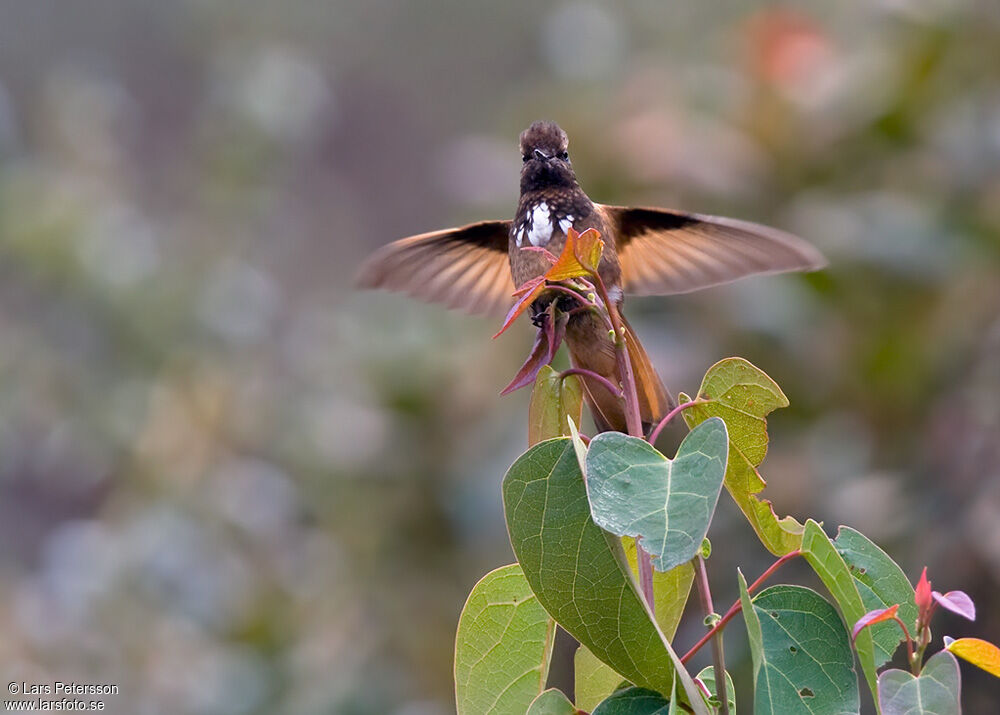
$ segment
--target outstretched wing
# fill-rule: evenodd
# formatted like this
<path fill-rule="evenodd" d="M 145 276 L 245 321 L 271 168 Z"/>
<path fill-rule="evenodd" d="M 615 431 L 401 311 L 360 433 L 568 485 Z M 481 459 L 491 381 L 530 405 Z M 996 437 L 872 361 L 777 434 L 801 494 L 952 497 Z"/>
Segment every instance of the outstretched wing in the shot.
<path fill-rule="evenodd" d="M 360 288 L 380 288 L 404 292 L 414 297 L 475 313 L 502 313 L 509 308 L 515 288 L 511 278 L 508 261 L 508 239 L 511 221 L 487 221 L 456 228 L 427 233 L 398 240 L 382 248 L 369 258 L 358 274 L 357 283 Z"/>
<path fill-rule="evenodd" d="M 818 270 L 827 264 L 820 252 L 802 239 L 782 231 L 747 221 L 658 209 L 617 207 L 601 205 L 600 209 L 617 241 L 616 245 L 621 264 L 625 292 L 642 295 L 659 295 L 685 293 L 733 281 L 745 276 L 770 273 Z"/>

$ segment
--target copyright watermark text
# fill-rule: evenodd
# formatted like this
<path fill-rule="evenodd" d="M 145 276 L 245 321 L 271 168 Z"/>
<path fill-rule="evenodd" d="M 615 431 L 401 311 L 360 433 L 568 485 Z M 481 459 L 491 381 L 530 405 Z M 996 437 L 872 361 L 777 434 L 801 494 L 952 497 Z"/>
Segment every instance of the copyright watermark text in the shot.
<path fill-rule="evenodd" d="M 106 697 L 119 694 L 118 684 L 66 682 L 60 681 L 41 683 L 18 681 L 10 681 L 7 686 L 7 693 L 15 699 L 3 700 L 2 712 L 52 712 L 57 711 L 96 712 L 103 711 L 107 708 Z"/>

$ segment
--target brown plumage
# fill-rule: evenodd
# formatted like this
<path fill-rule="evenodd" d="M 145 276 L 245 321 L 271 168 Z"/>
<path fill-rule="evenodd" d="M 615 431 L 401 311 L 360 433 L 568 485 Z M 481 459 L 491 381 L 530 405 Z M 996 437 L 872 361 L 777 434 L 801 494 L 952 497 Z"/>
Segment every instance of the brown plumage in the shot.
<path fill-rule="evenodd" d="M 567 227 L 598 229 L 606 243 L 598 271 L 620 310 L 624 294 L 659 295 L 686 293 L 756 274 L 817 270 L 826 262 L 814 247 L 789 233 L 746 221 L 653 208 L 628 208 L 593 203 L 580 188 L 568 157 L 568 137 L 554 122 L 535 122 L 520 135 L 522 160 L 521 194 L 513 221 L 487 221 L 401 239 L 379 250 L 367 261 L 358 278 L 359 286 L 403 291 L 415 297 L 476 313 L 503 314 L 512 303 L 515 287 L 545 272 L 550 264 L 540 252 L 522 249 L 536 245 L 558 255 L 565 243 Z M 585 313 L 574 316 L 567 326 L 566 340 L 572 363 L 619 383 L 613 345 L 604 326 Z M 638 387 L 641 418 L 646 425 L 657 422 L 669 410 L 673 402 L 632 328 L 627 326 L 627 344 Z M 585 380 L 585 395 L 599 430 L 626 430 L 621 402 L 593 380 Z"/>

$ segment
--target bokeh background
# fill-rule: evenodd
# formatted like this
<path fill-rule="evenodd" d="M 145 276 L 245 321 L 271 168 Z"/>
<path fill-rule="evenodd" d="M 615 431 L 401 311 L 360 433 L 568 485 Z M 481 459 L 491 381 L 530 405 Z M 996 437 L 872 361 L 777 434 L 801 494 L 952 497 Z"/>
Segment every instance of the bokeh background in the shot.
<path fill-rule="evenodd" d="M 882 544 L 914 579 L 926 564 L 937 589 L 965 588 L 980 606 L 976 625 L 942 615 L 934 634 L 1000 636 L 1000 10 L 993 0 L 898 0 L 792 3 L 401 2 L 32 0 L 0 6 L 0 678 L 117 683 L 110 713 L 314 713 L 435 715 L 452 711 L 452 638 L 464 597 L 481 574 L 512 559 L 502 519 L 499 479 L 525 445 L 527 392 L 498 397 L 531 342 L 527 327 L 491 342 L 496 323 L 386 295 L 354 293 L 350 277 L 366 254 L 392 239 L 473 219 L 510 217 L 517 194 L 517 133 L 534 118 L 555 118 L 568 130 L 577 174 L 596 201 L 681 207 L 759 220 L 796 232 L 820 246 L 832 263 L 823 274 L 753 279 L 697 295 L 629 301 L 628 312 L 672 389 L 694 391 L 706 367 L 725 355 L 743 355 L 775 377 L 793 404 L 771 418 L 772 450 L 762 469 L 779 512 L 852 525 Z M 721 609 L 736 596 L 735 566 L 754 576 L 770 561 L 725 496 L 713 530 L 712 580 Z M 968 712 L 994 712 L 999 682 L 963 666 Z M 746 639 L 736 627 L 727 634 L 728 657 L 739 679 L 748 672 Z M 683 649 L 699 635 L 701 617 L 694 613 L 677 637 Z M 552 676 L 566 685 L 565 660 Z"/>

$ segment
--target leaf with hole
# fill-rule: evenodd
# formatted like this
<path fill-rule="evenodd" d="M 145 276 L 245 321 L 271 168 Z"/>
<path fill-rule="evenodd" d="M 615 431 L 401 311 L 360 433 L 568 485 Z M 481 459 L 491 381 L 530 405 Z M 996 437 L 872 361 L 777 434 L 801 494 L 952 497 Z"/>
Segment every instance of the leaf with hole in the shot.
<path fill-rule="evenodd" d="M 602 528 L 619 536 L 638 537 L 643 548 L 652 556 L 656 570 L 665 571 L 691 560 L 698 552 L 704 539 L 717 503 L 726 469 L 728 441 L 725 423 L 720 418 L 711 418 L 695 427 L 683 440 L 673 460 L 667 458 L 646 441 L 615 432 L 605 432 L 595 437 L 590 444 L 586 461 L 587 482 L 594 521 Z"/>
<path fill-rule="evenodd" d="M 857 584 L 844 560 L 820 526 L 812 519 L 806 521 L 801 549 L 804 557 L 822 581 L 836 601 L 848 624 L 853 625 L 865 615 L 866 609 L 858 591 Z M 875 661 L 875 647 L 870 629 L 863 629 L 853 643 L 862 669 L 873 697 L 877 697 L 877 675 Z"/>
<path fill-rule="evenodd" d="M 918 677 L 900 669 L 889 669 L 880 674 L 878 681 L 879 702 L 882 715 L 961 715 L 960 701 L 961 679 L 957 660 L 949 651 L 940 651 L 926 661 Z"/>
<path fill-rule="evenodd" d="M 741 603 L 750 643 L 754 677 L 754 713 L 761 715 L 831 714 L 858 713 L 860 708 L 858 684 L 847 633 L 835 608 L 816 592 L 800 586 L 778 585 L 766 589 L 750 600 L 745 580 L 740 572 Z"/>
<path fill-rule="evenodd" d="M 583 478 L 570 438 L 558 438 L 535 445 L 514 462 L 504 478 L 503 493 L 505 512 L 512 548 L 534 593 L 548 613 L 596 656 L 634 683 L 661 692 L 670 691 L 675 671 L 696 712 L 706 713 L 696 686 L 654 620 L 627 565 L 619 539 L 599 528 L 592 520 Z"/>
<path fill-rule="evenodd" d="M 777 557 L 795 550 L 800 546 L 803 525 L 790 516 L 779 519 L 769 501 L 758 499 L 757 495 L 767 485 L 756 469 L 766 456 L 768 441 L 766 415 L 778 408 L 788 406 L 788 400 L 775 382 L 763 372 L 742 358 L 727 358 L 713 365 L 707 372 L 696 397 L 712 402 L 687 408 L 683 414 L 689 427 L 693 427 L 712 417 L 722 417 L 728 429 L 730 445 L 725 480 L 725 486 L 756 532 L 763 545 Z M 679 403 L 692 402 L 691 398 L 682 392 L 678 397 Z"/>
<path fill-rule="evenodd" d="M 548 674 L 556 625 L 539 603 L 526 581 L 520 566 L 514 564 L 497 569 L 484 576 L 471 591 L 459 620 L 455 651 L 455 677 L 457 710 L 460 715 L 472 714 L 524 712 L 544 688 Z"/>
<path fill-rule="evenodd" d="M 914 589 L 899 566 L 882 550 L 858 531 L 841 525 L 833 545 L 844 561 L 854 581 L 864 609 L 869 612 L 898 605 L 898 616 L 904 622 L 911 633 L 915 633 L 917 610 L 914 600 Z M 896 623 L 885 622 L 869 626 L 874 648 L 873 667 L 878 668 L 885 664 L 892 656 L 904 638 L 902 630 Z"/>

